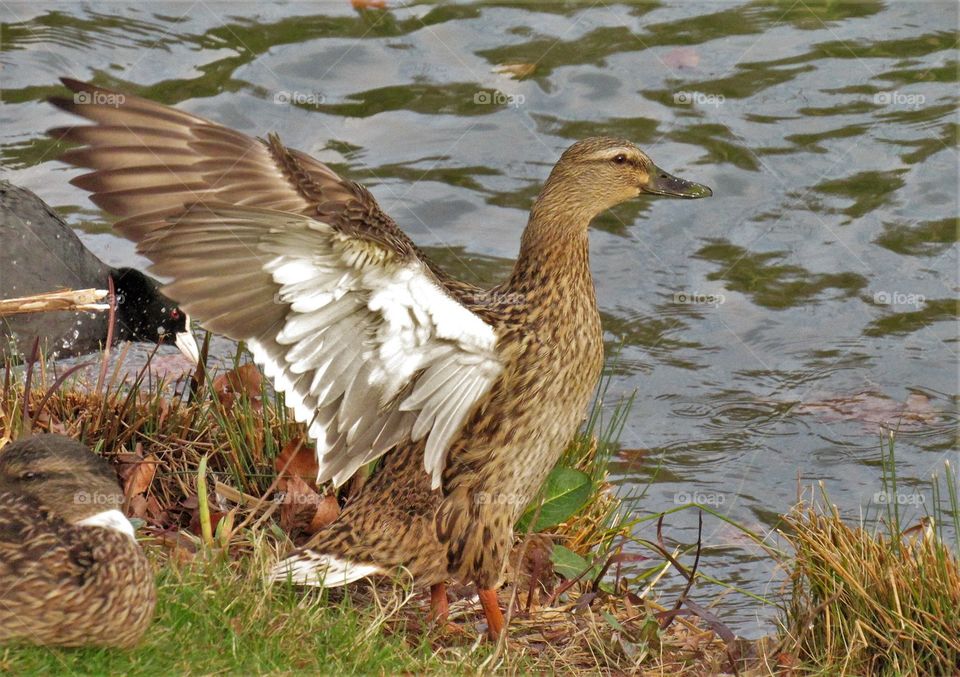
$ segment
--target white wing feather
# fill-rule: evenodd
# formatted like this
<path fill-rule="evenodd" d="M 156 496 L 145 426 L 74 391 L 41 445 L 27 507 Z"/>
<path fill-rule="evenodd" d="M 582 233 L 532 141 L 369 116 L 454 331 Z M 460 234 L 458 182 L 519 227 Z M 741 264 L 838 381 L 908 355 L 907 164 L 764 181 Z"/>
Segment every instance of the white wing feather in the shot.
<path fill-rule="evenodd" d="M 347 237 L 325 223 L 295 214 L 243 207 L 196 207 L 167 230 L 180 236 L 208 237 L 203 228 L 216 230 L 217 238 L 235 234 L 234 250 L 242 252 L 241 244 L 252 248 L 243 263 L 255 262 L 275 286 L 274 301 L 287 307 L 281 325 L 248 337 L 235 329 L 233 338 L 245 340 L 255 359 L 316 442 L 319 465 L 319 481 L 345 482 L 361 465 L 370 462 L 404 439 L 427 440 L 423 468 L 431 475 L 432 487 L 439 488 L 448 448 L 470 414 L 503 370 L 496 349 L 498 337 L 493 327 L 449 295 L 420 259 L 404 257 L 376 244 Z M 189 261 L 190 251 L 179 248 L 172 289 L 202 263 Z M 153 249 L 165 247 L 166 234 L 160 233 L 147 244 Z"/>

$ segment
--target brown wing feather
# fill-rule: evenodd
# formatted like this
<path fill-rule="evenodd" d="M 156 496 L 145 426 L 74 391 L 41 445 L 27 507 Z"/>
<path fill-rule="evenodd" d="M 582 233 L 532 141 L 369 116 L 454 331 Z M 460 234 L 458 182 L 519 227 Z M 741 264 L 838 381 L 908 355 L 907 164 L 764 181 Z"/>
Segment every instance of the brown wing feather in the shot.
<path fill-rule="evenodd" d="M 71 182 L 90 192 L 92 202 L 122 219 L 114 227 L 127 238 L 138 242 L 192 204 L 206 201 L 300 213 L 328 223 L 351 237 L 368 240 L 391 249 L 407 259 L 418 258 L 426 264 L 438 281 L 455 297 L 469 307 L 479 291 L 475 286 L 456 280 L 428 259 L 381 208 L 367 188 L 337 175 L 331 168 L 302 152 L 285 146 L 274 133 L 265 140 L 254 138 L 199 117 L 137 96 L 125 94 L 64 77 L 61 81 L 76 94 L 73 98 L 51 98 L 53 105 L 97 123 L 92 126 L 61 127 L 50 130 L 50 136 L 83 146 L 63 153 L 63 162 L 95 170 Z"/>
<path fill-rule="evenodd" d="M 63 83 L 77 94 L 74 98 L 51 98 L 53 105 L 94 122 L 95 126 L 82 126 L 52 129 L 51 136 L 86 146 L 63 154 L 63 161 L 95 170 L 71 181 L 91 193 L 92 202 L 124 220 L 116 227 L 126 236 L 138 241 L 167 222 L 167 218 L 184 210 L 188 204 L 209 201 L 299 213 L 327 222 L 352 237 L 367 238 L 394 249 L 406 258 L 416 255 L 413 243 L 380 208 L 370 192 L 352 181 L 342 179 L 332 169 L 302 152 L 287 148 L 272 133 L 267 140 L 256 139 L 204 119 L 139 97 L 64 78 Z"/>

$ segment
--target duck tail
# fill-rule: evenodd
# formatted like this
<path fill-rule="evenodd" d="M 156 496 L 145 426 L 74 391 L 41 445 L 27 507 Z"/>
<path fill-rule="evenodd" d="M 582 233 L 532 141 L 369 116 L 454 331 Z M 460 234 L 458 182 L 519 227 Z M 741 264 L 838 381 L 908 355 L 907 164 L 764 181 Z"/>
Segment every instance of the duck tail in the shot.
<path fill-rule="evenodd" d="M 273 566 L 268 575 L 268 581 L 273 583 L 286 581 L 298 585 L 331 588 L 345 585 L 371 575 L 386 573 L 383 569 L 373 564 L 349 561 L 329 554 L 325 554 L 306 549 L 296 551 Z"/>

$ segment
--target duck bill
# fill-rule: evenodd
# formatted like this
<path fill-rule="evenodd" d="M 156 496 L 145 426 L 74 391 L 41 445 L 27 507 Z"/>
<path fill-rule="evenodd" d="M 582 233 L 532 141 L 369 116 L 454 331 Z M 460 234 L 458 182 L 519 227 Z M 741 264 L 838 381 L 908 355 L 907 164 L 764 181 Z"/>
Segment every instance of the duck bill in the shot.
<path fill-rule="evenodd" d="M 712 191 L 709 187 L 674 176 L 655 166 L 647 183 L 641 190 L 646 193 L 665 196 L 692 199 L 707 197 L 712 195 Z"/>
<path fill-rule="evenodd" d="M 189 324 L 188 329 L 182 332 L 175 334 L 175 345 L 186 358 L 190 360 L 193 365 L 199 363 L 199 348 L 192 334 L 189 330 Z"/>

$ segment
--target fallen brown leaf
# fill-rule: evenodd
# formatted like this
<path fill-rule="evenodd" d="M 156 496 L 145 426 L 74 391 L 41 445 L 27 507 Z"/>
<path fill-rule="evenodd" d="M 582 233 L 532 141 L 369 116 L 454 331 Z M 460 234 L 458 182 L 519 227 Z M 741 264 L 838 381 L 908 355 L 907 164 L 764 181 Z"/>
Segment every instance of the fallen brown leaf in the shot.
<path fill-rule="evenodd" d="M 253 409 L 257 411 L 262 410 L 262 377 L 256 365 L 247 363 L 217 377 L 214 381 L 213 388 L 219 401 L 227 408 L 231 407 L 242 394 L 246 394 Z"/>
<path fill-rule="evenodd" d="M 318 464 L 315 451 L 305 443 L 302 437 L 296 437 L 286 444 L 275 460 L 274 464 L 275 470 L 280 476 L 277 487 L 282 491 L 287 491 L 287 477 L 300 477 L 315 493 L 318 488 L 316 482 L 318 471 Z"/>
<path fill-rule="evenodd" d="M 334 496 L 321 496 L 297 475 L 290 475 L 286 481 L 286 487 L 283 500 L 280 507 L 280 526 L 287 532 L 291 534 L 312 534 L 335 520 L 339 513 L 339 506 Z"/>
<path fill-rule="evenodd" d="M 124 496 L 128 499 L 139 494 L 145 494 L 152 484 L 155 475 L 160 462 L 159 458 L 154 454 L 150 454 L 146 457 L 134 464 L 125 478 L 124 487 Z"/>
<path fill-rule="evenodd" d="M 335 521 L 339 515 L 340 509 L 339 503 L 334 495 L 328 494 L 323 497 L 310 524 L 308 531 L 311 535 Z"/>
<path fill-rule="evenodd" d="M 154 534 L 154 541 L 163 547 L 167 552 L 171 560 L 180 564 L 185 564 L 193 559 L 197 551 L 196 544 L 186 535 L 178 531 L 165 531 Z"/>
<path fill-rule="evenodd" d="M 146 510 L 149 518 L 159 525 L 168 526 L 168 514 L 166 510 L 164 510 L 159 501 L 155 496 L 152 495 L 146 498 Z"/>
<path fill-rule="evenodd" d="M 386 9 L 387 5 L 386 0 L 351 0 L 351 4 L 354 9 L 362 10 L 367 9 Z"/>
<path fill-rule="evenodd" d="M 199 509 L 195 509 L 191 511 L 191 519 L 189 528 L 191 532 L 198 536 L 202 535 L 202 531 L 200 522 Z M 225 512 L 210 510 L 210 519 L 211 529 L 215 534 L 219 521 L 225 516 Z"/>
<path fill-rule="evenodd" d="M 504 75 L 513 79 L 519 80 L 528 77 L 534 73 L 537 65 L 533 63 L 510 63 L 508 64 L 500 64 L 491 69 L 496 73 Z"/>
<path fill-rule="evenodd" d="M 133 517 L 145 520 L 147 515 L 147 500 L 144 495 L 139 493 L 127 499 L 126 515 L 129 517 Z"/>

